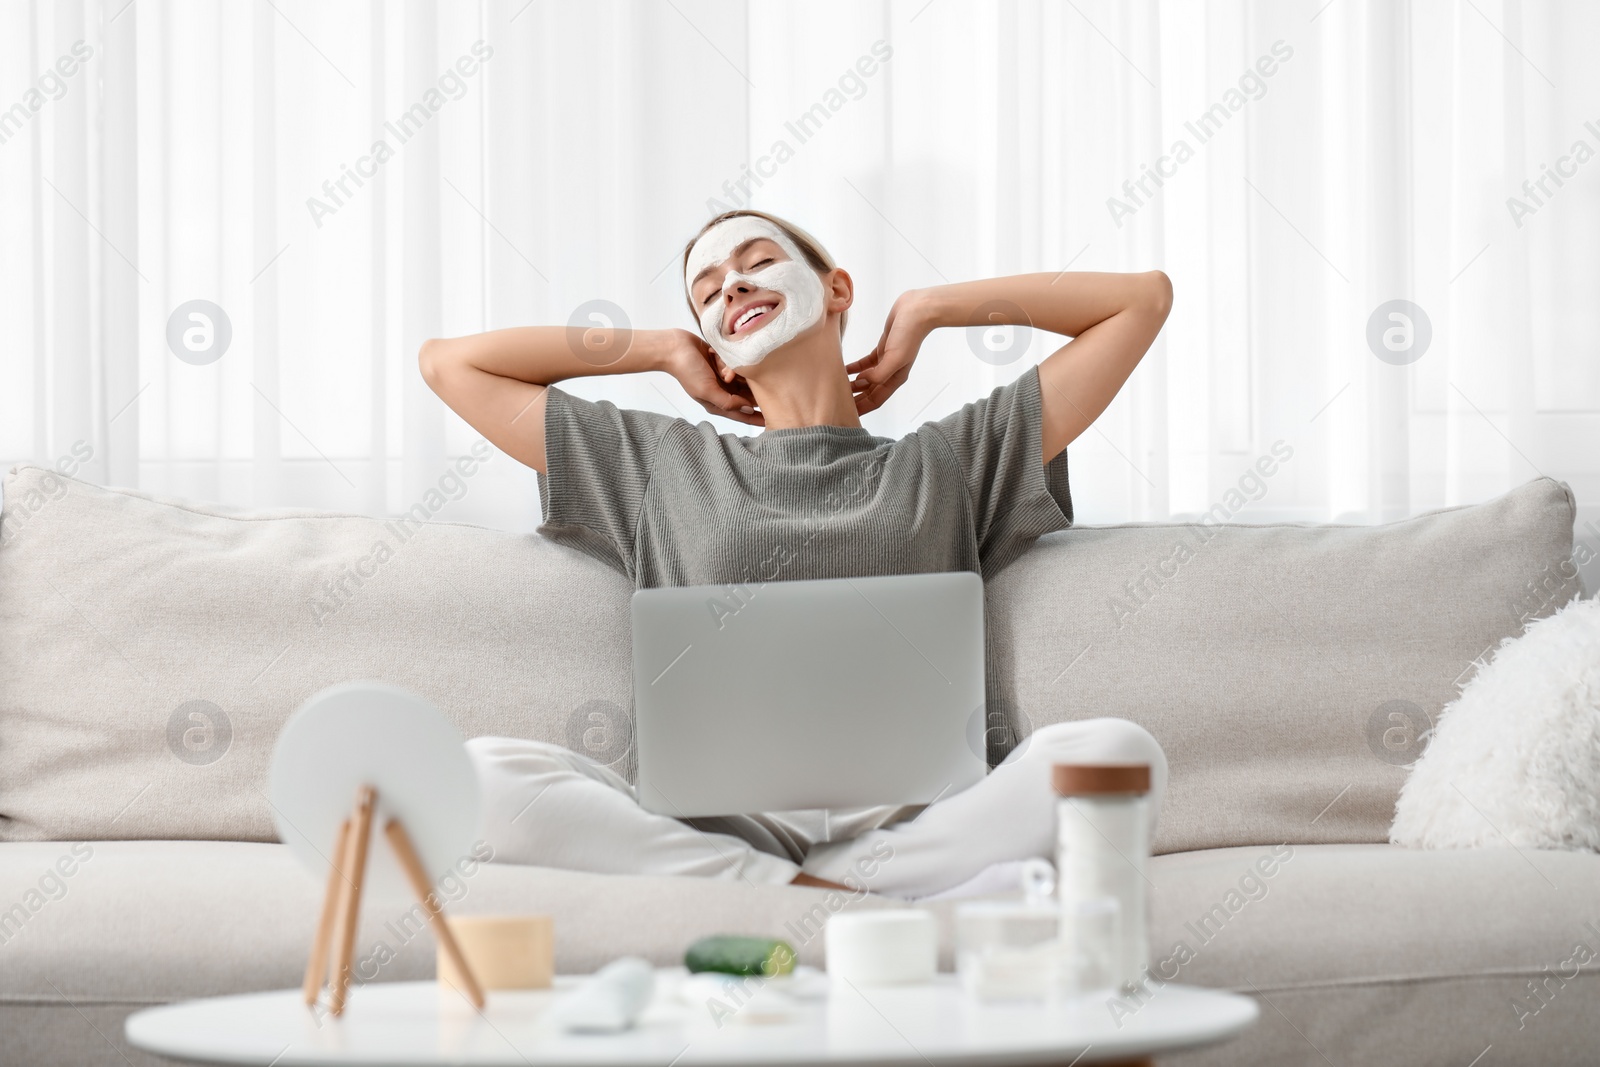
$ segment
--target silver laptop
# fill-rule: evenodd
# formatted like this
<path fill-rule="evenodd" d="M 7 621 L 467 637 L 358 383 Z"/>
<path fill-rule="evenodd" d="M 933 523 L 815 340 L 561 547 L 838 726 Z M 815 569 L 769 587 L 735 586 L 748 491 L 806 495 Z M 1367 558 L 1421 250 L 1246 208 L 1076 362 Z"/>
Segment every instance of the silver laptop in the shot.
<path fill-rule="evenodd" d="M 986 772 L 984 694 L 983 585 L 973 572 L 940 573 L 639 590 L 631 601 L 639 801 L 646 810 L 678 817 L 929 802 L 979 782 Z"/>

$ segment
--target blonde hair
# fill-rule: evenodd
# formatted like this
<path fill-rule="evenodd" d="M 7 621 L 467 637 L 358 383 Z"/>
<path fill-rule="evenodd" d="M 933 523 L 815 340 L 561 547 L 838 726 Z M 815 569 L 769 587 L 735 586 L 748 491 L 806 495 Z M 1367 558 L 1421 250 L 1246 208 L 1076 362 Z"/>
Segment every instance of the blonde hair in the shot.
<path fill-rule="evenodd" d="M 680 275 L 687 266 L 688 257 L 694 246 L 705 233 L 715 226 L 728 219 L 744 216 L 753 216 L 770 222 L 792 239 L 812 268 L 820 273 L 825 273 L 836 268 L 837 264 L 822 244 L 803 229 L 779 217 L 766 212 L 750 209 L 737 209 L 724 212 L 707 221 L 687 243 L 683 251 Z M 685 297 L 693 321 L 698 322 L 698 315 L 691 296 L 686 290 Z M 842 338 L 849 317 L 847 311 L 840 316 L 840 334 Z"/>

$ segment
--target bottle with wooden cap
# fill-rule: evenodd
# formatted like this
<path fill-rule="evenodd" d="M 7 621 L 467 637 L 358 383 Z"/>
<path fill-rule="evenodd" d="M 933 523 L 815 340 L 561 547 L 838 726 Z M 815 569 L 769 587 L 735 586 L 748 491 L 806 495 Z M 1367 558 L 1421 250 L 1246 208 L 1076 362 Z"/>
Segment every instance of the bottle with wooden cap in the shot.
<path fill-rule="evenodd" d="M 1054 764 L 1051 774 L 1057 800 L 1057 850 L 1058 892 L 1063 913 L 1062 936 L 1066 936 L 1075 915 L 1094 902 L 1109 897 L 1119 902 L 1120 920 L 1113 972 L 1116 987 L 1128 991 L 1141 984 L 1149 961 L 1148 892 L 1150 766 L 1146 764 Z"/>

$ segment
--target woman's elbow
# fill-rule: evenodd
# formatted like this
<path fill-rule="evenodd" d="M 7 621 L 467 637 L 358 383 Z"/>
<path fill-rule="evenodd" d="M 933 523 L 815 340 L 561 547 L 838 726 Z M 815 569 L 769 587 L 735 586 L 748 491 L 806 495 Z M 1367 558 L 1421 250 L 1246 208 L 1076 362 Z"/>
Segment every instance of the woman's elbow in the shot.
<path fill-rule="evenodd" d="M 1145 299 L 1146 305 L 1159 321 L 1164 321 L 1170 312 L 1173 296 L 1172 284 L 1169 277 L 1162 270 L 1152 270 L 1141 276 L 1145 283 L 1146 294 Z"/>
<path fill-rule="evenodd" d="M 447 342 L 442 339 L 428 339 L 420 346 L 418 354 L 418 366 L 424 381 L 437 392 L 439 381 L 443 375 L 448 358 Z"/>

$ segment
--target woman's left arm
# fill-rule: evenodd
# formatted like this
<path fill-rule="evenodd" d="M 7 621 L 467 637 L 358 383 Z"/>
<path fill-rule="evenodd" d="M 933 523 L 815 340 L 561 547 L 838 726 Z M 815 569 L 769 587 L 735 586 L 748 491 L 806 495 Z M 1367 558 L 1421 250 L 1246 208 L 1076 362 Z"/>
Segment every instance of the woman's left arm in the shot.
<path fill-rule="evenodd" d="M 934 328 L 1005 325 L 1030 326 L 1074 338 L 1039 364 L 1043 423 L 1041 444 L 1042 460 L 1048 464 L 1105 410 L 1156 338 L 1170 311 L 1173 290 L 1167 275 L 1157 270 L 1138 274 L 1086 272 L 1024 275 L 943 285 L 905 293 L 897 303 L 878 349 L 852 368 L 863 377 L 894 383 L 888 390 L 867 388 L 874 408 L 903 381 L 923 337 Z"/>

